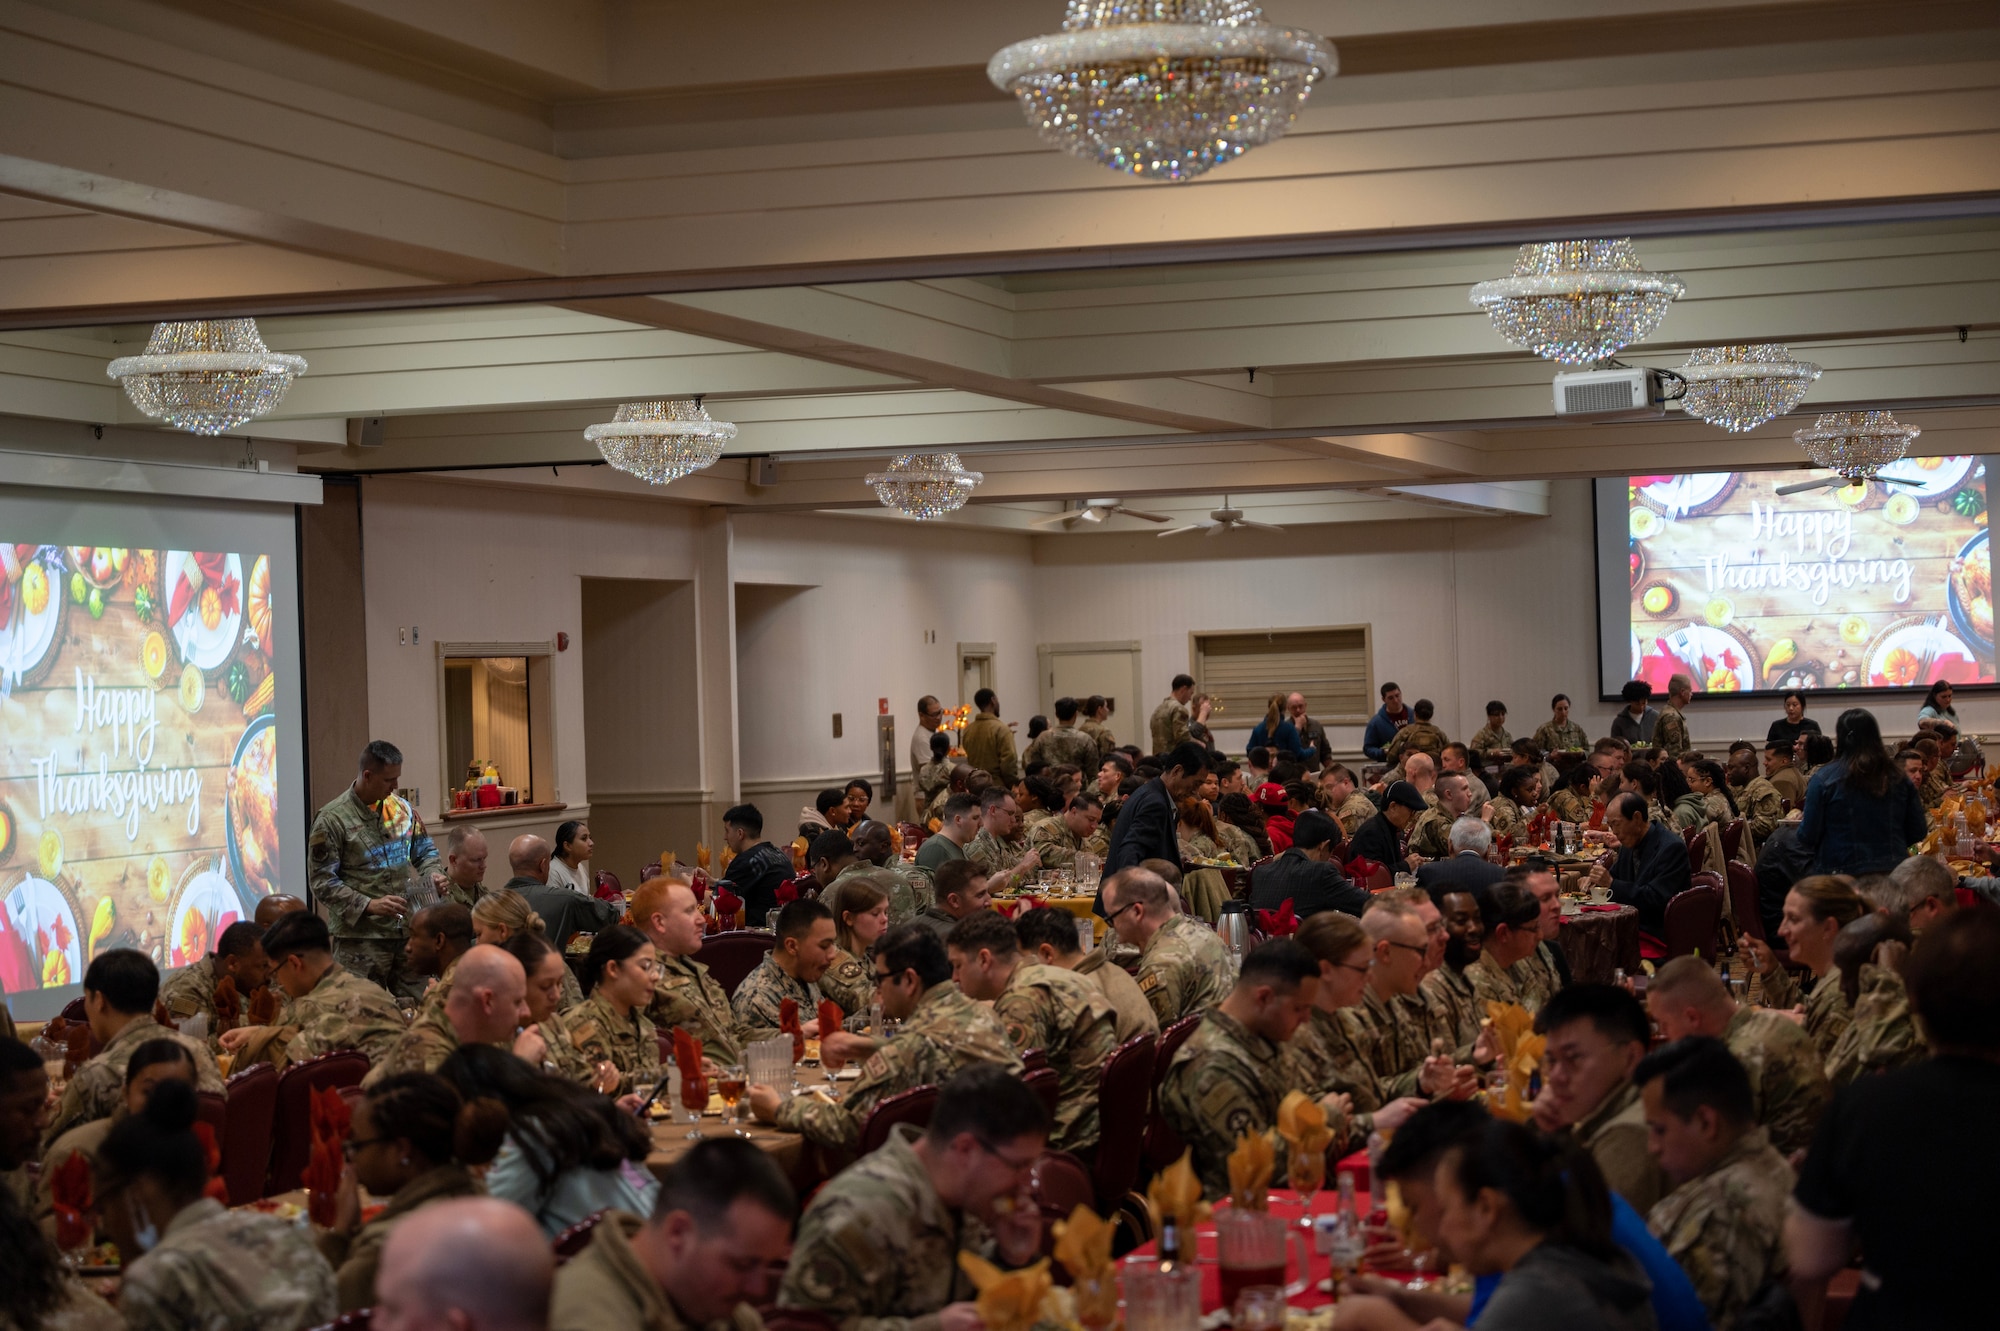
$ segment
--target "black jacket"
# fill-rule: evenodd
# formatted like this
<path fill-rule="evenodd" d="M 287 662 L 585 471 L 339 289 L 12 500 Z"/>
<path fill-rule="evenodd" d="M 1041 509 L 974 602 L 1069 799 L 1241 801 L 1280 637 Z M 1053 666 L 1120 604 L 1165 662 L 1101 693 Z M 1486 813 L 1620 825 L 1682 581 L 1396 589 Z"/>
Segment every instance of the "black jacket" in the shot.
<path fill-rule="evenodd" d="M 1402 832 L 1398 831 L 1385 813 L 1378 813 L 1363 823 L 1349 842 L 1344 852 L 1348 860 L 1364 857 L 1386 866 L 1393 872 L 1406 869 Z"/>
<path fill-rule="evenodd" d="M 1425 863 L 1417 869 L 1416 884 L 1436 897 L 1444 892 L 1458 891 L 1476 893 L 1483 892 L 1504 879 L 1506 870 L 1470 852 L 1462 852 L 1447 859 Z"/>
<path fill-rule="evenodd" d="M 1636 847 L 1619 850 L 1611 870 L 1613 901 L 1637 908 L 1642 928 L 1659 936 L 1664 930 L 1664 911 L 1670 899 L 1691 887 L 1691 870 L 1683 836 L 1655 821 Z"/>
<path fill-rule="evenodd" d="M 1179 867 L 1181 863 L 1177 830 L 1177 814 L 1174 802 L 1161 778 L 1152 778 L 1123 802 L 1110 837 L 1103 872 L 1106 877 L 1120 870 L 1136 866 L 1145 859 L 1163 859 Z"/>
<path fill-rule="evenodd" d="M 768 842 L 757 842 L 731 861 L 723 884 L 743 901 L 746 928 L 762 928 L 769 911 L 779 904 L 776 898 L 776 889 L 794 875 L 790 855 Z"/>
<path fill-rule="evenodd" d="M 546 939 L 560 950 L 578 932 L 595 933 L 617 922 L 622 913 L 621 909 L 609 902 L 524 877 L 516 877 L 508 881 L 503 887 L 519 892 L 542 919 Z"/>
<path fill-rule="evenodd" d="M 1254 909 L 1277 910 L 1286 899 L 1292 902 L 1295 916 L 1300 920 L 1324 910 L 1339 910 L 1358 917 L 1369 902 L 1369 893 L 1352 883 L 1334 863 L 1311 860 L 1303 850 L 1295 847 L 1253 869 L 1248 897 Z"/>

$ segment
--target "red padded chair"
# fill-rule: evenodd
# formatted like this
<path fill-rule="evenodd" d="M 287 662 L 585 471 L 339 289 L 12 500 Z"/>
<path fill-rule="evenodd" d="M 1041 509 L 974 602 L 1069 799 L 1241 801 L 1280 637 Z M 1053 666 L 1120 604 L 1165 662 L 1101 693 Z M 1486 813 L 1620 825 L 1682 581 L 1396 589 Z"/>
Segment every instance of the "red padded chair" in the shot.
<path fill-rule="evenodd" d="M 1716 940 L 1721 914 L 1721 893 L 1714 874 L 1696 875 L 1695 885 L 1675 896 L 1665 908 L 1663 936 L 1668 959 L 1699 952 L 1712 960 L 1717 951 Z"/>
<path fill-rule="evenodd" d="M 1029 1192 L 1043 1221 L 1043 1257 L 1052 1256 L 1055 1242 L 1053 1221 L 1068 1219 L 1078 1206 L 1093 1209 L 1094 1191 L 1089 1171 L 1071 1153 L 1055 1150 L 1045 1150 L 1029 1169 Z M 1067 1273 L 1057 1278 L 1059 1283 L 1068 1284 Z"/>
<path fill-rule="evenodd" d="M 1758 903 L 1758 889 L 1754 869 L 1732 859 L 1725 866 L 1728 895 L 1737 930 L 1752 938 L 1768 942 Z"/>
<path fill-rule="evenodd" d="M 660 875 L 663 871 L 660 865 L 655 861 L 642 866 L 638 880 L 642 883 Z"/>
<path fill-rule="evenodd" d="M 901 835 L 905 851 L 913 853 L 929 835 L 927 827 L 911 822 L 898 822 L 897 827 Z"/>
<path fill-rule="evenodd" d="M 1137 1185 L 1145 1142 L 1145 1132 L 1130 1130 L 1130 1125 L 1145 1123 L 1151 1093 L 1157 1039 L 1145 1033 L 1122 1044 L 1101 1068 L 1098 1095 L 1100 1136 L 1093 1165 L 1093 1186 L 1099 1211 L 1108 1215 Z"/>
<path fill-rule="evenodd" d="M 248 1204 L 263 1195 L 263 1187 L 270 1165 L 273 1120 L 280 1077 L 273 1065 L 261 1062 L 231 1076 L 226 1083 L 228 1133 L 220 1137 L 221 1168 L 232 1206 Z"/>
<path fill-rule="evenodd" d="M 936 1104 L 939 1089 L 933 1085 L 921 1085 L 880 1100 L 863 1123 L 856 1150 L 857 1157 L 869 1154 L 885 1143 L 892 1128 L 904 1122 L 926 1127 Z"/>
<path fill-rule="evenodd" d="M 600 870 L 595 875 L 595 893 L 598 898 L 615 903 L 622 903 L 624 899 L 621 879 L 611 870 Z"/>
<path fill-rule="evenodd" d="M 1691 873 L 1699 874 L 1704 871 L 1707 855 L 1707 842 L 1705 829 L 1692 829 L 1681 833 L 1687 851 Z"/>
<path fill-rule="evenodd" d="M 1745 819 L 1738 818 L 1726 824 L 1722 829 L 1720 834 L 1725 861 L 1734 862 L 1737 858 L 1745 831 Z"/>
<path fill-rule="evenodd" d="M 226 1139 L 227 1125 L 227 1096 L 223 1093 L 197 1091 L 197 1123 L 208 1123 L 218 1147 Z"/>
<path fill-rule="evenodd" d="M 1061 1095 L 1059 1075 L 1054 1069 L 1045 1065 L 1025 1072 L 1024 1081 L 1041 1098 L 1052 1121 L 1059 1108 Z"/>
<path fill-rule="evenodd" d="M 1193 1033 L 1200 1021 L 1199 1015 L 1182 1018 L 1162 1031 L 1157 1041 L 1143 1156 L 1145 1174 L 1156 1173 L 1172 1164 L 1184 1151 L 1184 1144 L 1160 1112 L 1158 1091 L 1165 1074 L 1179 1048 Z"/>
<path fill-rule="evenodd" d="M 323 1055 L 288 1068 L 278 1079 L 272 1123 L 270 1162 L 263 1195 L 270 1196 L 297 1189 L 310 1156 L 311 1144 L 310 1112 L 311 1092 L 323 1088 L 343 1089 L 357 1087 L 371 1065 L 367 1057 L 357 1051 L 343 1050 Z"/>
<path fill-rule="evenodd" d="M 580 1254 L 589 1246 L 595 1229 L 605 1216 L 606 1211 L 598 1211 L 571 1225 L 552 1240 L 552 1248 L 558 1267 Z"/>
<path fill-rule="evenodd" d="M 768 932 L 746 929 L 721 932 L 709 936 L 695 956 L 696 961 L 708 967 L 714 979 L 727 995 L 732 996 L 739 985 L 763 960 L 775 944 L 775 936 Z"/>

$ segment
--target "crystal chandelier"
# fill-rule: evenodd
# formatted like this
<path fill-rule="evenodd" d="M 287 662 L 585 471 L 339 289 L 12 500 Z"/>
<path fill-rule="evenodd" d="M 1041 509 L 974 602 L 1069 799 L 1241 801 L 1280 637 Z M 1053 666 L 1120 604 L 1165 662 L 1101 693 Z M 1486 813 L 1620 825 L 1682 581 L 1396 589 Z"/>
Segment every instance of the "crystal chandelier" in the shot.
<path fill-rule="evenodd" d="M 1813 462 L 1850 480 L 1872 478 L 1880 469 L 1904 457 L 1909 445 L 1922 433 L 1918 427 L 1900 424 L 1889 411 L 1872 410 L 1863 412 L 1837 412 L 1821 415 L 1812 426 L 1794 431 L 1794 439 Z"/>
<path fill-rule="evenodd" d="M 1520 246 L 1512 276 L 1478 283 L 1470 291 L 1471 302 L 1484 308 L 1502 336 L 1547 358 L 1569 365 L 1588 365 L 1650 335 L 1685 288 L 1676 276 L 1645 272 L 1629 239 L 1564 241 Z"/>
<path fill-rule="evenodd" d="M 270 352 L 251 318 L 165 322 L 155 325 L 144 354 L 112 360 L 106 373 L 120 384 L 133 404 L 146 415 L 200 435 L 217 435 L 275 410 L 294 379 L 308 368 L 300 356 Z"/>
<path fill-rule="evenodd" d="M 697 398 L 621 404 L 611 422 L 588 426 L 583 433 L 611 466 L 659 486 L 708 467 L 720 459 L 724 446 L 738 435 L 735 423 L 714 421 Z"/>
<path fill-rule="evenodd" d="M 1152 179 L 1188 180 L 1284 134 L 1317 80 L 1332 77 L 1337 68 L 1334 50 L 1312 33 L 1268 25 L 1254 0 L 1069 0 L 1061 32 L 1010 45 L 992 57 L 987 72 L 994 86 L 1016 95 L 1030 123 L 1047 143 L 1115 170 Z"/>
<path fill-rule="evenodd" d="M 1739 344 L 1694 349 L 1677 373 L 1687 384 L 1681 405 L 1692 416 L 1732 432 L 1746 432 L 1795 408 L 1821 373 L 1819 365 L 1795 360 L 1783 344 Z"/>
<path fill-rule="evenodd" d="M 983 479 L 983 473 L 966 470 L 959 455 L 950 452 L 897 455 L 884 472 L 869 474 L 865 479 L 883 504 L 922 520 L 939 517 L 963 507 L 973 490 Z"/>

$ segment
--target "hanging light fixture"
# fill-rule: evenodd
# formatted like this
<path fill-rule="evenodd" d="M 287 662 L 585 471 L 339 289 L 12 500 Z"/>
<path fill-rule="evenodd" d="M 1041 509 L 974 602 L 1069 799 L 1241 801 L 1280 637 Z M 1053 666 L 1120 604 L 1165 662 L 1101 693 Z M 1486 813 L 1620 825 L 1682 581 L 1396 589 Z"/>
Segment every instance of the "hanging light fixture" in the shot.
<path fill-rule="evenodd" d="M 583 433 L 611 466 L 661 486 L 714 464 L 738 431 L 736 424 L 713 420 L 698 397 L 621 404 L 611 422 L 588 426 Z"/>
<path fill-rule="evenodd" d="M 1153 179 L 1188 180 L 1284 134 L 1317 81 L 1332 77 L 1338 68 L 1332 47 L 1314 34 L 1266 24 L 1255 0 L 1069 0 L 1061 32 L 1013 44 L 994 55 L 987 70 L 993 85 L 1016 96 L 1030 122 L 1046 142 L 1114 170 Z"/>
<path fill-rule="evenodd" d="M 1568 365 L 1588 365 L 1650 335 L 1685 288 L 1676 276 L 1645 272 L 1629 239 L 1561 241 L 1520 246 L 1512 276 L 1478 283 L 1469 292 L 1472 303 L 1483 307 L 1500 335 L 1547 358 Z"/>
<path fill-rule="evenodd" d="M 1872 410 L 1860 412 L 1838 412 L 1821 415 L 1813 425 L 1794 432 L 1793 438 L 1816 465 L 1835 472 L 1849 481 L 1871 479 L 1882 468 L 1904 457 L 1910 444 L 1921 434 L 1920 428 L 1899 423 L 1889 411 Z"/>
<path fill-rule="evenodd" d="M 106 373 L 120 384 L 131 401 L 143 414 L 197 434 L 216 435 L 276 410 L 293 380 L 308 368 L 303 358 L 269 351 L 252 318 L 229 319 L 165 322 L 155 325 L 144 354 L 111 360 Z"/>
<path fill-rule="evenodd" d="M 865 480 L 885 506 L 895 508 L 920 520 L 936 518 L 961 508 L 983 478 L 983 473 L 966 470 L 959 455 L 951 452 L 901 454 L 894 458 L 885 472 L 868 474 Z"/>
<path fill-rule="evenodd" d="M 1793 410 L 1822 372 L 1818 365 L 1795 360 L 1783 344 L 1738 344 L 1694 349 L 1677 373 L 1687 386 L 1681 404 L 1690 415 L 1731 432 L 1745 432 Z"/>

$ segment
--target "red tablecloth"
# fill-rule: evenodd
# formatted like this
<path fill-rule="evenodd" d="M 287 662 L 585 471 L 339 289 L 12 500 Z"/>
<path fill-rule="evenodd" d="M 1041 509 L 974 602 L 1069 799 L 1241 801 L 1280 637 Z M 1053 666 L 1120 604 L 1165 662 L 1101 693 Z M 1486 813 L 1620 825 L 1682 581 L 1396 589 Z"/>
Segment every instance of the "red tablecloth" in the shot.
<path fill-rule="evenodd" d="M 1221 1307 L 1220 1282 L 1215 1229 L 1213 1225 L 1204 1223 L 1196 1229 L 1196 1255 L 1200 1277 L 1202 1312 L 1206 1314 Z M 1330 1276 L 1331 1270 L 1327 1256 L 1312 1251 L 1312 1239 L 1309 1233 L 1304 1236 L 1310 1262 L 1307 1290 L 1289 1301 L 1291 1306 L 1301 1308 L 1320 1307 L 1332 1301 L 1329 1295 L 1319 1290 L 1319 1283 Z M 1302 1216 L 1297 1194 L 1289 1189 L 1273 1189 L 1270 1211 L 1296 1226 Z M 1338 1189 L 1330 1186 L 1313 1195 L 1311 1207 L 1312 1215 L 1330 1214 L 1338 1210 Z M 1357 1191 L 1356 1207 L 1365 1220 L 1372 1208 L 1368 1193 Z M 1135 1255 L 1150 1255 L 1156 1251 L 1155 1245 L 1150 1243 L 1133 1251 Z M 1290 1268 L 1291 1259 L 1288 1255 L 1288 1284 L 1298 1278 L 1298 1273 Z M 1361 1171 L 1357 1175 L 1357 1185 L 1366 1175 L 1366 1159 L 1363 1155 Z M 1227 1208 L 1229 1202 L 1225 1199 L 1216 1204 L 1217 1209 Z M 1348 1168 L 1348 1161 L 1342 1160 L 1340 1168 Z"/>

